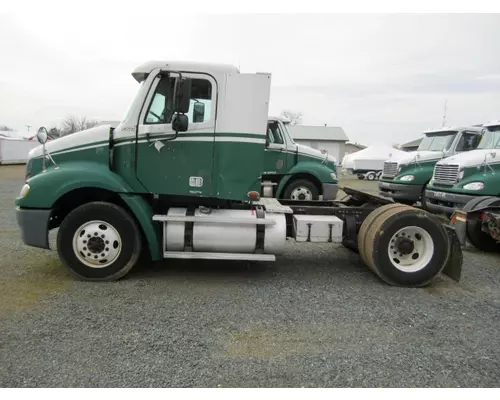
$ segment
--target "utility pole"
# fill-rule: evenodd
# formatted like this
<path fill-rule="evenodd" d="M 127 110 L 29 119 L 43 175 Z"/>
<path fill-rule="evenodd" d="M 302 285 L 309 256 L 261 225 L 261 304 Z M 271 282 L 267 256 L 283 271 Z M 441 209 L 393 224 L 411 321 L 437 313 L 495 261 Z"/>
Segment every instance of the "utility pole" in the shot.
<path fill-rule="evenodd" d="M 28 127 L 28 132 L 30 132 L 31 125 L 26 125 L 27 129 Z"/>
<path fill-rule="evenodd" d="M 444 111 L 442 123 L 442 127 L 444 127 L 446 122 L 447 105 L 447 99 L 445 100 Z"/>

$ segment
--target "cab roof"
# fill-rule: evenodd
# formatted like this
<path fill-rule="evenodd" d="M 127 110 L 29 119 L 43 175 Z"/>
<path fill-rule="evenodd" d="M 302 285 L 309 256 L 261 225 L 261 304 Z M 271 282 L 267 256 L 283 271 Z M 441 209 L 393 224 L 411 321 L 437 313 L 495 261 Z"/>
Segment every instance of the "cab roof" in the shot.
<path fill-rule="evenodd" d="M 143 81 L 152 70 L 157 68 L 161 68 L 181 71 L 182 72 L 201 72 L 215 75 L 233 73 L 240 73 L 239 69 L 235 66 L 228 64 L 222 64 L 198 62 L 186 61 L 149 61 L 140 65 L 133 70 L 132 75 L 138 82 Z"/>
<path fill-rule="evenodd" d="M 491 121 L 484 124 L 483 123 L 483 127 L 487 127 L 500 126 L 500 120 L 495 120 L 497 121 Z"/>
<path fill-rule="evenodd" d="M 280 121 L 284 123 L 288 123 L 291 121 L 288 118 L 280 116 L 269 116 L 268 119 L 270 121 Z"/>
<path fill-rule="evenodd" d="M 446 126 L 439 128 L 426 130 L 423 132 L 424 134 L 433 133 L 443 133 L 455 131 L 460 131 L 464 130 L 481 133 L 482 131 L 482 127 L 474 126 Z"/>

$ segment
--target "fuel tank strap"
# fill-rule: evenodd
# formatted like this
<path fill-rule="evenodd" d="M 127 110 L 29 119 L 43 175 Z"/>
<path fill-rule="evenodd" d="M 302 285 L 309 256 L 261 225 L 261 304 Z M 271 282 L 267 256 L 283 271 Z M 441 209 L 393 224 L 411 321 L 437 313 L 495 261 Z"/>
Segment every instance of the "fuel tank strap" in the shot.
<path fill-rule="evenodd" d="M 192 252 L 193 250 L 193 238 L 194 222 L 185 222 L 184 239 L 184 251 Z M 195 206 L 191 206 L 187 208 L 186 212 L 186 216 L 194 216 L 195 212 Z"/>
<path fill-rule="evenodd" d="M 265 237 L 265 225 L 261 224 L 257 224 L 256 227 L 256 242 L 255 253 L 264 253 Z M 262 206 L 256 206 L 255 210 L 257 219 L 265 219 L 265 212 Z"/>

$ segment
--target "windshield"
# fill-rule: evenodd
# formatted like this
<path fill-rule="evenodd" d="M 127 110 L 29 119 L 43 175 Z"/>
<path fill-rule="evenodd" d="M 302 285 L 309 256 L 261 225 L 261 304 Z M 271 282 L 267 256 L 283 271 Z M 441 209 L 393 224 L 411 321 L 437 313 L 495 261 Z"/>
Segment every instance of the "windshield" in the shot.
<path fill-rule="evenodd" d="M 477 148 L 480 149 L 495 149 L 500 148 L 500 126 L 493 126 L 485 128 L 487 129 L 484 134 Z"/>
<path fill-rule="evenodd" d="M 430 135 L 426 135 L 422 140 L 417 150 L 419 151 L 424 150 L 433 151 L 437 151 L 448 150 L 452 143 L 457 133 L 458 132 L 453 132 L 448 134 Z"/>
<path fill-rule="evenodd" d="M 286 136 L 287 136 L 287 141 L 293 144 L 295 144 L 294 140 L 293 139 L 290 127 L 290 123 L 283 123 L 284 128 Z"/>
<path fill-rule="evenodd" d="M 126 121 L 134 110 L 139 107 L 139 102 L 141 98 L 141 91 L 145 89 L 145 81 L 147 80 L 143 80 L 140 84 L 138 90 L 134 99 L 127 112 L 123 121 Z"/>

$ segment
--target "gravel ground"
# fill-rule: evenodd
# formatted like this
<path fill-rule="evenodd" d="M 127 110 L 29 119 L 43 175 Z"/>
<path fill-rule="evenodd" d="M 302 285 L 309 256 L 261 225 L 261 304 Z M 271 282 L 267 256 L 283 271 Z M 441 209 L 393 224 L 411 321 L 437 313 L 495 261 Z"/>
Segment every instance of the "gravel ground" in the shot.
<path fill-rule="evenodd" d="M 224 387 L 327 386 L 411 387 L 420 386 L 458 387 L 500 386 L 500 257 L 469 250 L 465 252 L 463 282 L 457 284 L 443 277 L 426 289 L 405 289 L 386 286 L 359 262 L 358 256 L 341 247 L 288 243 L 286 255 L 273 264 L 248 266 L 240 263 L 171 261 L 139 266 L 125 279 L 112 283 L 89 283 L 74 280 L 59 262 L 56 253 L 22 246 L 16 229 L 13 200 L 22 186 L 23 169 L 18 167 L 0 167 L 0 387 L 110 387 L 127 386 Z"/>

